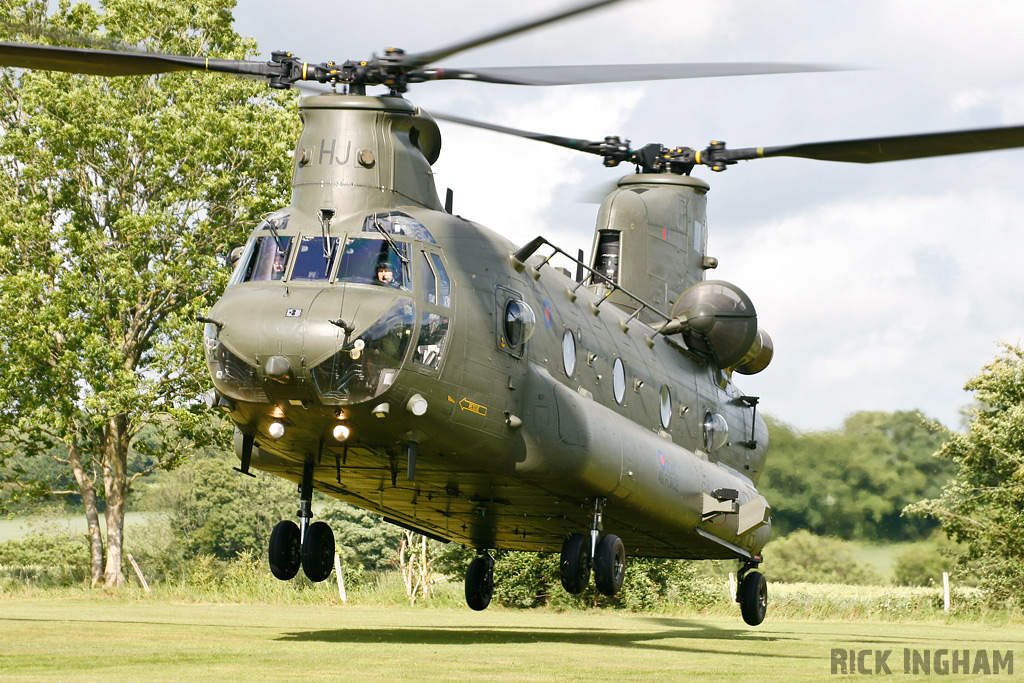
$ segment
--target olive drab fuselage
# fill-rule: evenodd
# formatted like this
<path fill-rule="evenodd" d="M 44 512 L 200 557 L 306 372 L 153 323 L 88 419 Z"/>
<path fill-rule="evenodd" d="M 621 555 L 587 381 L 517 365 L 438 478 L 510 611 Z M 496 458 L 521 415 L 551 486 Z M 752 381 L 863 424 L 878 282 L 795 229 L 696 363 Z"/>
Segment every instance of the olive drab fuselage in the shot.
<path fill-rule="evenodd" d="M 251 466 L 299 482 L 306 464 L 312 463 L 314 488 L 428 535 L 481 548 L 558 551 L 566 535 L 588 527 L 594 499 L 604 499 L 603 528 L 620 536 L 632 555 L 689 558 L 748 558 L 757 554 L 770 536 L 770 509 L 755 487 L 764 463 L 767 433 L 753 400 L 733 386 L 731 368 L 720 369 L 677 336 L 656 333 L 663 321 L 624 291 L 665 311 L 714 264 L 704 255 L 705 182 L 666 174 L 639 174 L 625 178 L 601 206 L 591 266 L 610 280 L 593 277 L 582 285 L 537 253 L 521 262 L 514 255 L 519 245 L 444 210 L 437 197 L 430 168 L 441 148 L 434 121 L 401 98 L 322 94 L 303 100 L 291 206 L 265 218 L 249 240 L 224 294 L 207 316 L 205 348 L 215 387 L 213 401 L 235 422 L 239 456 L 250 446 Z"/>

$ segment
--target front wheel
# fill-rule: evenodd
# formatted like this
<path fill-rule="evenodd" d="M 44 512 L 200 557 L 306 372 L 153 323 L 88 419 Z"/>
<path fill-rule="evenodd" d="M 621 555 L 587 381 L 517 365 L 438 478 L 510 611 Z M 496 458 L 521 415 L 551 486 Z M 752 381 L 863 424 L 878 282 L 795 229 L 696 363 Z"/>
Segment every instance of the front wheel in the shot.
<path fill-rule="evenodd" d="M 270 537 L 268 554 L 270 567 L 274 576 L 281 580 L 290 580 L 296 575 L 300 566 L 302 557 L 300 535 L 300 530 L 293 520 L 283 520 L 275 526 Z"/>
<path fill-rule="evenodd" d="M 302 545 L 302 565 L 304 573 L 312 582 L 321 582 L 330 576 L 332 570 L 335 551 L 335 542 L 333 532 L 328 524 L 321 522 L 315 522 L 308 527 L 305 540 Z"/>
<path fill-rule="evenodd" d="M 752 571 L 745 576 L 739 587 L 739 600 L 744 621 L 749 625 L 756 626 L 762 623 L 765 617 L 767 608 L 767 580 L 761 572 Z"/>

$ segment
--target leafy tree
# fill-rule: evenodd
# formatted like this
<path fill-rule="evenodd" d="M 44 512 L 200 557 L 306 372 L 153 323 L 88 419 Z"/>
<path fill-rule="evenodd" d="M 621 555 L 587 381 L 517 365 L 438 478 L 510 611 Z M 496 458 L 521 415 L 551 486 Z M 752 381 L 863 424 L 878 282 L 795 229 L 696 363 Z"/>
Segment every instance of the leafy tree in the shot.
<path fill-rule="evenodd" d="M 380 515 L 331 499 L 318 513 L 319 519 L 331 525 L 342 559 L 348 564 L 358 564 L 371 571 L 380 571 L 395 565 L 397 558 L 397 551 L 404 537 L 403 529 L 384 521 Z"/>
<path fill-rule="evenodd" d="M 772 542 L 764 564 L 764 572 L 770 579 L 785 582 L 836 583 L 858 585 L 883 583 L 881 577 L 872 567 L 858 563 L 854 555 L 854 544 L 840 539 L 817 536 L 806 530 L 800 530 Z"/>
<path fill-rule="evenodd" d="M 952 434 L 936 456 L 955 464 L 956 473 L 939 497 L 922 501 L 908 507 L 908 511 L 926 514 L 940 521 L 944 530 L 954 540 L 967 544 L 962 561 L 979 573 L 982 587 L 986 588 L 994 601 L 1010 600 L 1024 607 L 1024 501 L 1024 347 L 1006 344 L 994 360 L 964 386 L 973 393 L 980 405 L 973 410 L 968 430 L 964 433 Z"/>
<path fill-rule="evenodd" d="M 0 425 L 3 455 L 56 453 L 72 473 L 89 522 L 92 584 L 121 585 L 123 521 L 128 493 L 137 478 L 161 467 L 171 467 L 214 436 L 199 413 L 198 398 L 206 386 L 196 314 L 205 312 L 229 276 L 222 257 L 261 214 L 286 202 L 295 119 L 294 101 L 255 82 L 204 73 L 108 78 L 3 68 L 0 72 L 0 315 L 4 368 L 0 375 Z M 64 3 L 48 18 L 44 0 L 10 0 L 0 10 L 0 32 L 7 41 L 27 38 L 13 26 L 46 25 L 43 35 L 80 35 L 160 52 L 243 58 L 257 47 L 232 31 L 232 0 L 106 0 L 97 7 Z M 129 475 L 128 456 L 132 444 L 150 460 L 148 467 Z M 98 518 L 101 507 L 106 517 L 106 538 L 101 537 Z M 142 429 L 151 429 L 151 439 L 139 440 Z"/>
<path fill-rule="evenodd" d="M 848 417 L 841 431 L 799 433 L 785 425 L 773 422 L 769 426 L 772 439 L 761 487 L 772 506 L 776 531 L 784 535 L 798 529 L 807 529 L 818 535 L 832 535 L 847 539 L 882 540 L 918 540 L 926 537 L 936 524 L 928 519 L 900 517 L 905 505 L 924 496 L 937 494 L 952 473 L 949 465 L 931 457 L 945 438 L 946 431 L 913 412 L 902 411 L 893 413 L 859 412 Z"/>
<path fill-rule="evenodd" d="M 146 507 L 166 511 L 167 520 L 185 561 L 200 555 L 208 555 L 222 559 L 233 559 L 245 551 L 254 552 L 257 557 L 266 554 L 271 530 L 282 519 L 294 517 L 297 504 L 296 484 L 256 470 L 256 477 L 247 477 L 232 470 L 233 456 L 219 455 L 195 457 L 185 466 L 163 476 L 161 480 L 148 487 Z"/>

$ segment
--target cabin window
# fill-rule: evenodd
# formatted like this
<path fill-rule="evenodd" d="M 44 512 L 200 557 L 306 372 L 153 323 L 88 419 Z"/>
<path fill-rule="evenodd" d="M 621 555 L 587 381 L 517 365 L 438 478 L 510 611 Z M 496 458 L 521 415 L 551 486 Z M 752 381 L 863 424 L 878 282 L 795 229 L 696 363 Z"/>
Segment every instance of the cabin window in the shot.
<path fill-rule="evenodd" d="M 571 330 L 566 330 L 563 336 L 562 351 L 563 366 L 567 376 L 571 378 L 574 374 L 576 367 L 577 354 L 575 338 Z"/>
<path fill-rule="evenodd" d="M 663 385 L 660 394 L 660 413 L 661 423 L 664 428 L 668 430 L 672 414 L 671 392 L 667 385 Z"/>
<path fill-rule="evenodd" d="M 436 313 L 424 312 L 421 319 L 421 324 L 414 355 L 414 362 L 431 369 L 436 369 L 440 362 L 444 350 L 449 324 L 449 319 Z"/>
<path fill-rule="evenodd" d="M 624 400 L 626 384 L 625 379 L 625 371 L 623 362 L 620 358 L 616 358 L 613 365 L 612 382 L 614 398 L 617 403 L 621 405 Z"/>
<path fill-rule="evenodd" d="M 409 273 L 408 244 L 372 237 L 350 238 L 344 248 L 336 281 L 386 286 L 411 291 L 411 280 Z"/>
<path fill-rule="evenodd" d="M 274 281 L 283 279 L 291 247 L 291 236 L 276 237 L 267 235 L 256 238 L 251 257 L 245 265 L 240 281 Z"/>
<path fill-rule="evenodd" d="M 301 237 L 292 271 L 291 280 L 328 280 L 337 255 L 338 247 L 338 238 L 330 238 L 326 241 L 322 236 Z"/>
<path fill-rule="evenodd" d="M 447 273 L 439 254 L 431 253 L 430 257 L 438 278 L 439 288 L 439 297 L 438 304 L 445 307 L 450 307 L 451 303 L 451 284 Z"/>

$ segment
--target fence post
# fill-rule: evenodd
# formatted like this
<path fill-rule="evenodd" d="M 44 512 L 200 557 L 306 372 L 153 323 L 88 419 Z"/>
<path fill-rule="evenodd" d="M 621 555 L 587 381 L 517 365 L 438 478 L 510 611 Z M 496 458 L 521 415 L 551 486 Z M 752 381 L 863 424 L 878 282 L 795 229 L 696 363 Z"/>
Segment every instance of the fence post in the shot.
<path fill-rule="evenodd" d="M 736 577 L 733 572 L 728 572 L 729 588 L 729 596 L 731 601 L 736 601 L 737 592 Z"/>
<path fill-rule="evenodd" d="M 150 593 L 150 588 L 143 575 L 139 566 L 131 554 L 132 553 L 128 553 L 127 556 L 138 578 L 146 593 Z"/>
<path fill-rule="evenodd" d="M 942 576 L 943 582 L 943 589 L 944 611 L 948 612 L 950 608 L 950 593 L 949 576 L 948 572 L 943 572 Z"/>
<path fill-rule="evenodd" d="M 337 579 L 339 595 L 340 600 L 344 603 L 347 603 L 347 597 L 339 554 L 336 552 L 334 556 L 334 562 Z"/>

